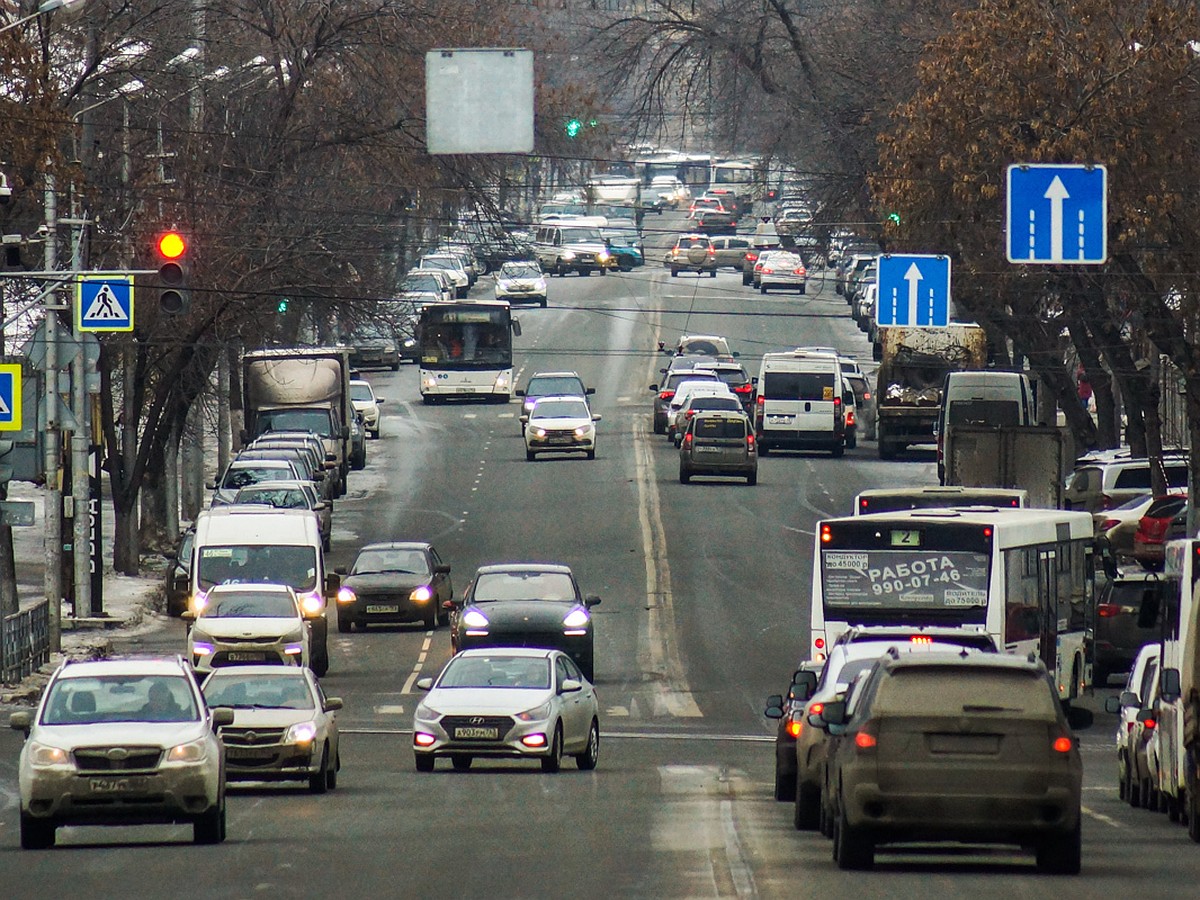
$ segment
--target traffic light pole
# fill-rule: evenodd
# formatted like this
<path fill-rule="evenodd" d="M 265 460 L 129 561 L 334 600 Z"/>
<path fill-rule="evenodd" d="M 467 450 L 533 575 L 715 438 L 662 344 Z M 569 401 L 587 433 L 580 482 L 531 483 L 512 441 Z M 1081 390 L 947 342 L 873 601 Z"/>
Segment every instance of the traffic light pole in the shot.
<path fill-rule="evenodd" d="M 46 294 L 44 303 L 46 380 L 45 462 L 46 492 L 44 508 L 44 592 L 49 608 L 49 643 L 51 652 L 61 652 L 62 596 L 62 493 L 60 479 L 61 469 L 58 372 L 58 310 L 62 308 L 58 302 L 59 292 L 51 291 Z M 47 271 L 54 271 L 57 264 L 57 211 L 56 180 L 54 174 L 47 174 L 44 199 L 47 233 L 44 249 L 44 266 Z"/>
<path fill-rule="evenodd" d="M 93 602 L 102 598 L 92 598 L 91 566 L 101 564 L 100 559 L 93 557 L 91 545 L 91 492 L 89 459 L 91 419 L 86 380 L 87 361 L 83 346 L 83 333 L 80 329 L 79 315 L 73 312 L 73 336 L 80 349 L 71 362 L 72 405 L 76 428 L 71 437 L 72 509 L 73 612 L 76 617 L 83 615 L 95 616 L 103 613 L 102 604 Z M 79 269 L 82 265 L 82 231 L 86 221 L 73 214 L 72 269 Z"/>

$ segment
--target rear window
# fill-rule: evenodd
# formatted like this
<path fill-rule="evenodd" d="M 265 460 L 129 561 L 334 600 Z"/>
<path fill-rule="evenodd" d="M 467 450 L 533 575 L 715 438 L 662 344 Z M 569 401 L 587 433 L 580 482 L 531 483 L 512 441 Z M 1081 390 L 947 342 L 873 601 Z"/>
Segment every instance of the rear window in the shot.
<path fill-rule="evenodd" d="M 949 407 L 949 424 L 958 426 L 969 425 L 1015 426 L 1020 424 L 1020 407 L 1018 401 L 1010 400 L 971 399 L 952 401 Z"/>
<path fill-rule="evenodd" d="M 1057 700 L 1052 694 L 1047 679 L 1027 672 L 949 666 L 897 668 L 880 682 L 874 704 L 874 711 L 907 714 L 917 711 L 924 716 L 968 716 L 975 714 L 991 716 L 1033 718 L 1055 721 Z"/>
<path fill-rule="evenodd" d="M 803 400 L 832 401 L 835 396 L 834 373 L 788 372 L 769 372 L 765 374 L 762 392 L 763 397 L 768 400 Z"/>
<path fill-rule="evenodd" d="M 667 389 L 676 389 L 680 383 L 686 380 L 696 380 L 716 382 L 720 380 L 713 374 L 706 375 L 701 373 L 688 371 L 690 372 L 673 373 L 669 374 L 666 386 Z"/>
<path fill-rule="evenodd" d="M 699 438 L 726 439 L 744 439 L 746 435 L 746 424 L 744 420 L 731 418 L 702 418 L 697 420 L 694 429 L 695 436 Z"/>
<path fill-rule="evenodd" d="M 740 402 L 735 398 L 727 396 L 700 396 L 690 400 L 690 408 L 694 410 L 719 410 L 738 411 L 742 408 Z"/>
<path fill-rule="evenodd" d="M 1151 485 L 1149 466 L 1145 465 L 1123 468 L 1118 474 L 1113 488 L 1123 489 L 1128 488 L 1142 488 L 1149 489 Z M 1166 468 L 1167 484 L 1171 487 L 1187 487 L 1187 466 L 1171 466 Z"/>
<path fill-rule="evenodd" d="M 1182 510 L 1186 504 L 1186 498 L 1182 497 L 1167 497 L 1153 501 L 1144 514 L 1145 517 L 1152 518 L 1162 518 L 1174 516 Z"/>

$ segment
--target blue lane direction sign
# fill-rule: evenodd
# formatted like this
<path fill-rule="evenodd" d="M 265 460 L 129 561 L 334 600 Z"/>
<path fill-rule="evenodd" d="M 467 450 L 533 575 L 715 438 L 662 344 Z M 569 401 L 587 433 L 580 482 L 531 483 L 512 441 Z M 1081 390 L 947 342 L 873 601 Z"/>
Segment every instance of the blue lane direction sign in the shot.
<path fill-rule="evenodd" d="M 950 258 L 943 255 L 885 255 L 880 257 L 878 269 L 878 292 L 876 304 L 876 321 L 878 326 L 945 327 L 949 324 L 950 302 Z"/>
<path fill-rule="evenodd" d="M 20 364 L 0 364 L 0 431 L 20 431 L 22 427 L 22 368 Z"/>
<path fill-rule="evenodd" d="M 1055 264 L 1100 265 L 1107 261 L 1107 169 L 1102 165 L 1021 164 L 1007 167 L 1007 209 L 1006 248 L 1008 262 L 1020 264 Z"/>
<path fill-rule="evenodd" d="M 133 276 L 127 273 L 82 273 L 76 283 L 76 318 L 80 332 L 132 332 L 134 325 L 134 297 Z"/>

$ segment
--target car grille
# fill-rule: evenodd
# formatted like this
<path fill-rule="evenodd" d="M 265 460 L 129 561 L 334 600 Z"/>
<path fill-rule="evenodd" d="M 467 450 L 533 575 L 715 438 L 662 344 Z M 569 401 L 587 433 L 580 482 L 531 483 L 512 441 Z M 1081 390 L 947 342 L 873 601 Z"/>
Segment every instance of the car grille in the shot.
<path fill-rule="evenodd" d="M 255 747 L 273 745 L 281 743 L 286 732 L 284 728 L 262 728 L 225 726 L 221 729 L 220 736 L 223 743 L 230 747 Z"/>
<path fill-rule="evenodd" d="M 99 772 L 149 770 L 156 769 L 163 752 L 159 747 L 134 747 L 111 746 L 109 747 L 93 747 L 76 749 L 73 754 L 76 767 L 80 772 Z"/>
<path fill-rule="evenodd" d="M 215 639 L 218 643 L 225 644 L 257 644 L 269 646 L 273 646 L 281 640 L 281 636 L 256 636 L 252 637 L 223 637 Z"/>
<path fill-rule="evenodd" d="M 444 716 L 440 723 L 449 735 L 453 736 L 456 728 L 478 727 L 498 729 L 499 739 L 503 741 L 514 724 L 514 720 L 507 716 Z"/>
<path fill-rule="evenodd" d="M 574 429 L 546 429 L 546 439 L 563 438 L 569 438 L 573 439 L 575 436 Z"/>

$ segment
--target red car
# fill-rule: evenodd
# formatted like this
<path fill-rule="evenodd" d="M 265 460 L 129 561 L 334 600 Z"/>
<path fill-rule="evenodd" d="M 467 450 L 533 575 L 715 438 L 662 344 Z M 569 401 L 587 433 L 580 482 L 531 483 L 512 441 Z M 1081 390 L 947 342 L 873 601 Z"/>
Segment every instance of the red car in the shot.
<path fill-rule="evenodd" d="M 1165 543 L 1169 540 L 1181 535 L 1185 531 L 1188 508 L 1187 494 L 1172 494 L 1158 497 L 1152 502 L 1139 522 L 1133 543 L 1133 555 L 1144 567 L 1157 569 L 1163 566 Z"/>

